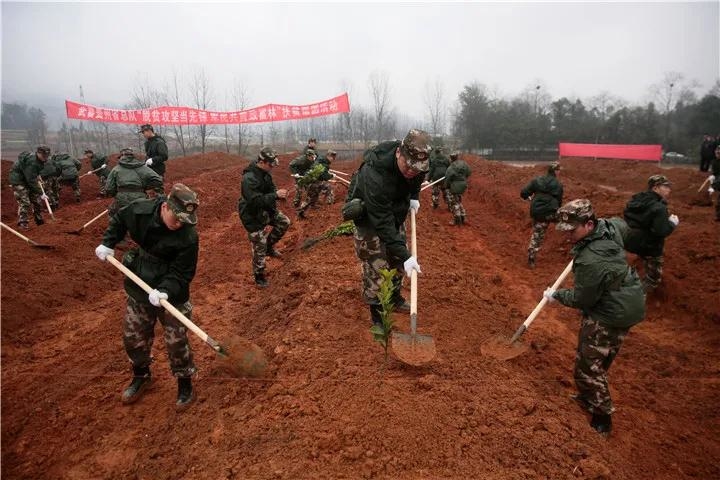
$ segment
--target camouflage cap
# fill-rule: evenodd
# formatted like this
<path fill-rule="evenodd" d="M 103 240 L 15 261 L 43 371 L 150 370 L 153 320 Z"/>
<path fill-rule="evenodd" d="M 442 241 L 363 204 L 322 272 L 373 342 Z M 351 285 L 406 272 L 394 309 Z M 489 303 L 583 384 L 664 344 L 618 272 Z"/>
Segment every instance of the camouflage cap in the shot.
<path fill-rule="evenodd" d="M 337 152 L 333 150 L 329 149 L 331 150 L 328 150 L 326 156 L 330 156 L 335 157 L 337 156 Z"/>
<path fill-rule="evenodd" d="M 424 172 L 429 170 L 429 162 L 428 158 L 429 152 L 433 149 L 430 145 L 430 136 L 427 132 L 417 129 L 411 129 L 403 140 L 401 146 L 403 153 L 407 160 L 408 166 L 419 172 Z"/>
<path fill-rule="evenodd" d="M 552 161 L 548 166 L 548 171 L 549 173 L 554 172 L 561 170 L 561 166 L 559 162 L 555 161 Z"/>
<path fill-rule="evenodd" d="M 648 180 L 648 189 L 652 189 L 657 186 L 666 185 L 670 187 L 672 184 L 666 176 L 658 174 L 656 175 L 652 175 Z"/>
<path fill-rule="evenodd" d="M 558 222 L 556 226 L 556 230 L 565 231 L 571 231 L 594 217 L 594 210 L 589 200 L 585 199 L 576 199 L 567 203 L 558 209 Z"/>
<path fill-rule="evenodd" d="M 51 152 L 51 148 L 46 145 L 39 145 L 38 147 L 37 145 L 36 152 L 39 153 L 50 154 Z"/>
<path fill-rule="evenodd" d="M 307 149 L 305 155 L 308 156 L 312 155 L 317 156 L 317 155 L 314 149 Z"/>
<path fill-rule="evenodd" d="M 126 156 L 134 156 L 134 150 L 131 148 L 124 148 L 120 150 L 120 155 L 121 157 Z"/>
<path fill-rule="evenodd" d="M 167 198 L 167 204 L 180 222 L 193 225 L 197 224 L 197 217 L 196 213 L 199 203 L 196 193 L 184 184 L 178 183 L 172 186 L 170 193 Z"/>
<path fill-rule="evenodd" d="M 277 166 L 279 163 L 276 153 L 271 147 L 267 146 L 262 148 L 258 155 L 258 161 L 264 161 L 272 164 L 273 166 Z"/>
<path fill-rule="evenodd" d="M 154 131 L 154 129 L 152 125 L 150 124 L 145 124 L 141 125 L 140 129 L 137 133 L 141 133 L 147 130 L 155 132 Z"/>
<path fill-rule="evenodd" d="M 455 150 L 450 154 L 450 158 L 454 160 L 458 158 L 461 152 L 457 150 Z"/>

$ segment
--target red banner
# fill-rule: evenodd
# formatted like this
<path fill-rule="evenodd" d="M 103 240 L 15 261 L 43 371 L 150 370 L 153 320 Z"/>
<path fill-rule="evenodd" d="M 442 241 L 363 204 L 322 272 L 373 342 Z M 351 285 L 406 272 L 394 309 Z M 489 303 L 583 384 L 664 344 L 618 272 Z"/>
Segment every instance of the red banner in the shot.
<path fill-rule="evenodd" d="M 559 143 L 559 157 L 587 157 L 652 161 L 660 161 L 662 154 L 662 145 L 628 145 L 596 144 Z"/>
<path fill-rule="evenodd" d="M 241 111 L 225 112 L 206 111 L 187 107 L 162 106 L 148 109 L 128 110 L 111 109 L 73 102 L 66 99 L 66 110 L 68 119 L 89 120 L 103 122 L 129 124 L 183 125 L 233 124 L 260 123 L 278 121 L 303 119 L 348 112 L 350 111 L 348 95 L 345 93 L 337 97 L 320 102 L 306 105 L 289 105 L 269 104 Z"/>

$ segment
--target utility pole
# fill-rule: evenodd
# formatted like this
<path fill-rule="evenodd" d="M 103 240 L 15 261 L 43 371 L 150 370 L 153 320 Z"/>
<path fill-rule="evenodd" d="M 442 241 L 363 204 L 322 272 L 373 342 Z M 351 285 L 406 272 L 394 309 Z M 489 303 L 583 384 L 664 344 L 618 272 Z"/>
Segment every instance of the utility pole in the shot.
<path fill-rule="evenodd" d="M 665 141 L 665 146 L 667 150 L 669 147 L 669 139 L 671 116 L 671 111 L 670 107 L 672 103 L 672 90 L 675 84 L 671 82 L 669 85 L 668 96 L 666 106 L 666 118 Z"/>

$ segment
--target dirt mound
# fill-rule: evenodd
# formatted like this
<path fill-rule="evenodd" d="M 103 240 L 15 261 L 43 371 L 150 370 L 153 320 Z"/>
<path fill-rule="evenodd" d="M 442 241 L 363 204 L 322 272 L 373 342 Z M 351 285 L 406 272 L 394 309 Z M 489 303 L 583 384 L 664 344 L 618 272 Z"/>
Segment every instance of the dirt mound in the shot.
<path fill-rule="evenodd" d="M 382 348 L 371 341 L 369 314 L 359 298 L 359 267 L 349 237 L 327 239 L 304 252 L 301 243 L 340 222 L 340 202 L 309 210 L 309 220 L 296 220 L 288 202 L 279 206 L 294 222 L 280 246 L 284 258 L 268 260 L 270 289 L 256 289 L 252 281 L 249 243 L 236 215 L 241 173 L 248 160 L 214 152 L 170 161 L 167 181 L 182 181 L 200 192 L 200 264 L 192 287 L 193 319 L 217 341 L 240 335 L 261 346 L 269 356 L 269 377 L 241 380 L 226 374 L 214 351 L 192 337 L 198 369 L 198 403 L 180 415 L 173 408 L 176 389 L 162 341 L 155 342 L 154 385 L 139 403 L 124 408 L 118 400 L 130 368 L 122 348 L 121 325 L 125 298 L 117 271 L 93 257 L 107 221 L 102 220 L 78 237 L 66 235 L 105 208 L 108 200 L 95 200 L 95 177 L 83 179 L 83 203 L 76 205 L 65 189 L 57 222 L 29 229 L 30 238 L 57 246 L 53 252 L 32 249 L 4 231 L 2 235 L 2 464 L 7 478 L 403 478 L 720 478 L 720 404 L 717 393 L 720 382 L 720 268 L 720 225 L 712 221 L 712 209 L 691 204 L 703 177 L 688 168 L 663 170 L 675 183 L 669 209 L 680 217 L 680 228 L 668 239 L 663 289 L 648 299 L 648 318 L 632 331 L 612 369 L 611 381 L 617 408 L 614 435 L 607 441 L 589 429 L 586 417 L 567 396 L 573 392 L 572 369 L 579 316 L 570 309 L 547 307 L 521 340 L 528 352 L 505 362 L 481 353 L 481 346 L 496 336 L 510 337 L 568 262 L 568 246 L 560 234 L 550 230 L 533 272 L 524 265 L 530 228 L 527 203 L 519 199 L 519 189 L 544 167 L 517 168 L 471 157 L 467 161 L 474 170 L 465 199 L 469 225 L 451 228 L 447 209 L 431 210 L 428 190 L 422 193 L 418 227 L 420 275 L 418 316 L 422 332 L 433 336 L 437 346 L 437 359 L 423 367 L 409 367 L 392 358 L 384 364 Z M 568 198 L 589 197 L 602 216 L 620 214 L 630 194 L 643 189 L 657 166 L 619 161 L 567 160 L 560 175 Z M 2 187 L 2 220 L 15 225 L 15 205 L 10 189 Z M 292 155 L 283 155 L 275 176 L 277 185 L 292 188 L 287 165 Z M 409 332 L 409 317 L 395 314 L 399 331 Z M 357 162 L 336 165 L 339 170 L 351 171 Z M 10 164 L 2 162 L 4 180 Z M 346 187 L 336 186 L 341 199 Z"/>

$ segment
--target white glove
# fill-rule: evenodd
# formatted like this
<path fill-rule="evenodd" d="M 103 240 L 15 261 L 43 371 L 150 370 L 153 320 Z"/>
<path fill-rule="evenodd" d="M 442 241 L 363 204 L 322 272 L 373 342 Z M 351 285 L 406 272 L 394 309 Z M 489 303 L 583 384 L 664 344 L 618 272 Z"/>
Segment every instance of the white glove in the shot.
<path fill-rule="evenodd" d="M 711 187 L 708 188 L 708 193 L 710 194 L 714 193 L 715 190 Z"/>
<path fill-rule="evenodd" d="M 44 201 L 50 200 L 49 199 L 49 197 L 45 194 L 43 194 L 39 197 Z"/>
<path fill-rule="evenodd" d="M 291 176 L 295 178 L 301 178 L 301 175 L 296 173 L 291 175 Z"/>
<path fill-rule="evenodd" d="M 410 199 L 410 209 L 413 209 L 417 215 L 418 212 L 420 207 L 420 203 L 419 200 Z"/>
<path fill-rule="evenodd" d="M 168 294 L 164 292 L 160 292 L 159 290 L 155 289 L 149 293 L 148 298 L 151 304 L 156 307 L 161 307 L 161 299 L 168 300 Z"/>
<path fill-rule="evenodd" d="M 543 297 L 547 299 L 549 303 L 553 303 L 558 301 L 553 296 L 555 292 L 556 291 L 549 287 L 543 292 Z"/>
<path fill-rule="evenodd" d="M 148 166 L 152 166 L 153 164 L 153 160 L 152 158 L 148 158 L 145 163 Z"/>
<path fill-rule="evenodd" d="M 101 169 L 105 169 L 107 166 L 107 164 L 103 164 L 100 168 Z"/>
<path fill-rule="evenodd" d="M 101 243 L 95 250 L 95 255 L 102 261 L 106 261 L 107 256 L 114 256 L 114 250 L 105 246 Z"/>
<path fill-rule="evenodd" d="M 414 270 L 418 273 L 422 273 L 419 265 L 415 256 L 411 256 L 404 262 L 403 267 L 405 272 L 408 277 L 411 277 L 412 270 Z"/>
<path fill-rule="evenodd" d="M 679 219 L 677 215 L 673 214 L 671 215 L 670 215 L 668 219 L 670 223 L 671 223 L 675 226 L 677 226 L 679 223 Z"/>
<path fill-rule="evenodd" d="M 715 177 L 714 175 L 710 175 L 708 178 L 708 180 L 711 184 L 712 183 L 715 181 Z"/>

